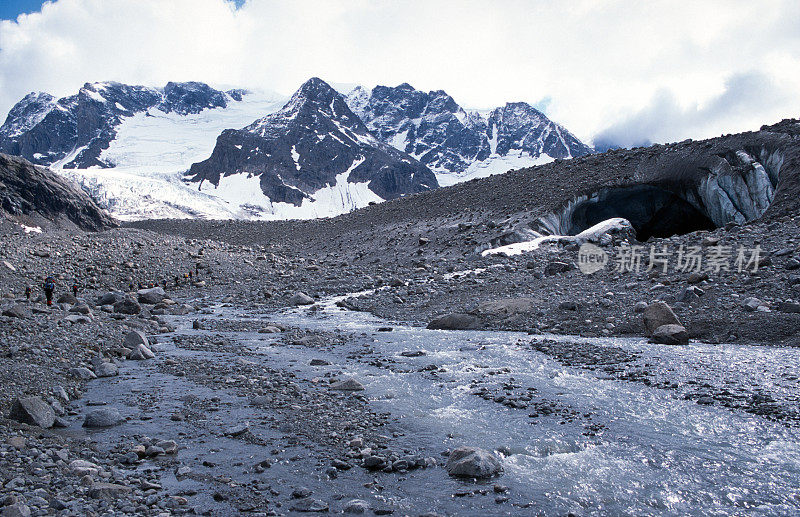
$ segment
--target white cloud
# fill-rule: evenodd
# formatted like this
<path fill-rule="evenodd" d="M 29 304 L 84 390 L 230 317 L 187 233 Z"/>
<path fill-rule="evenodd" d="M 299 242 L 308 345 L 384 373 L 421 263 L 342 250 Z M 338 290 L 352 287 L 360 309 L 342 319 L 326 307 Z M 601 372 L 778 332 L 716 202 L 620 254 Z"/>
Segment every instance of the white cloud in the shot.
<path fill-rule="evenodd" d="M 289 94 L 311 75 L 333 82 L 395 85 L 405 81 L 420 89 L 444 89 L 464 106 L 486 108 L 518 99 L 534 103 L 549 97 L 549 114 L 587 141 L 638 117 L 639 125 L 628 123 L 629 132 L 642 127 L 641 139 L 680 139 L 750 129 L 786 116 L 800 116 L 800 95 L 774 94 L 800 90 L 800 5 L 792 0 L 761 3 L 740 0 L 696 2 L 550 1 L 507 0 L 501 3 L 472 0 L 394 2 L 359 0 L 282 1 L 249 0 L 238 10 L 224 0 L 62 0 L 44 5 L 43 11 L 0 23 L 0 112 L 4 113 L 21 97 L 31 90 L 44 90 L 60 96 L 75 92 L 85 81 L 106 80 L 162 86 L 168 80 L 199 80 L 217 84 L 270 88 Z M 737 105 L 735 117 L 708 107 L 744 77 L 752 78 L 744 88 L 755 92 L 758 80 L 770 85 L 763 93 Z M 673 106 L 668 131 L 643 122 L 646 114 L 660 114 L 671 102 Z"/>

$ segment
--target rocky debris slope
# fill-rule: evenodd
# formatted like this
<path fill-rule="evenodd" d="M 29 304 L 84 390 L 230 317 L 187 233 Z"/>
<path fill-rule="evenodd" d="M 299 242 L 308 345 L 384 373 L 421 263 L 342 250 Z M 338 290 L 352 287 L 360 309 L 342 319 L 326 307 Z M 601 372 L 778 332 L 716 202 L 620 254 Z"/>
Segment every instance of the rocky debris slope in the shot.
<path fill-rule="evenodd" d="M 32 92 L 15 105 L 10 111 L 5 122 L 0 128 L 0 152 L 21 156 L 38 165 L 52 165 L 68 168 L 113 167 L 114 163 L 108 163 L 99 157 L 116 135 L 117 127 L 124 118 L 153 109 L 166 113 L 195 114 L 207 109 L 224 108 L 229 102 L 242 100 L 243 90 L 218 91 L 203 83 L 193 82 L 170 82 L 163 88 L 154 88 L 109 82 L 85 83 L 77 94 L 59 99 L 42 92 Z"/>
<path fill-rule="evenodd" d="M 436 188 L 438 184 L 432 172 L 412 157 L 376 139 L 347 105 L 342 96 L 322 80 L 313 77 L 303 85 L 280 111 L 258 120 L 243 129 L 224 131 L 218 138 L 212 155 L 206 160 L 192 165 L 188 173 L 190 181 L 201 183 L 207 181 L 218 186 L 239 177 L 256 178 L 263 193 L 274 203 L 289 203 L 299 206 L 306 199 L 312 200 L 315 192 L 341 182 L 366 184 L 369 190 L 383 199 L 391 199 Z"/>
<path fill-rule="evenodd" d="M 34 165 L 22 158 L 0 154 L 0 211 L 7 217 L 35 226 L 48 221 L 68 222 L 86 230 L 98 230 L 114 226 L 116 222 L 84 192 L 49 170 Z"/>

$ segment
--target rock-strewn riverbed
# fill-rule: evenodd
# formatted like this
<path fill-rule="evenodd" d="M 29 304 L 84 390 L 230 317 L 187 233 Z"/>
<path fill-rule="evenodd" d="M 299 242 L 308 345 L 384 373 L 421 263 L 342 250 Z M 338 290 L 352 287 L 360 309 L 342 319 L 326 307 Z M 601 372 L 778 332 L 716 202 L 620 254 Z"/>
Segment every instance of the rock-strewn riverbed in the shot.
<path fill-rule="evenodd" d="M 799 510 L 796 348 L 800 317 L 793 309 L 800 283 L 796 281 L 797 221 L 762 223 L 653 241 L 657 245 L 760 245 L 767 260 L 757 274 L 729 272 L 697 278 L 675 272 L 665 274 L 601 272 L 588 276 L 575 269 L 576 250 L 556 247 L 517 257 L 480 257 L 472 244 L 499 231 L 486 220 L 417 224 L 380 248 L 381 225 L 355 235 L 313 229 L 299 238 L 272 227 L 230 223 L 223 235 L 217 223 L 155 223 L 148 226 L 168 234 L 130 228 L 94 233 L 49 230 L 27 233 L 21 227 L 2 222 L 6 244 L 0 253 L 0 276 L 3 292 L 0 338 L 0 411 L 8 417 L 17 398 L 39 397 L 53 412 L 55 428 L 46 429 L 9 419 L 0 420 L 3 511 L 39 514 L 281 514 L 314 511 L 415 515 L 658 513 L 793 513 Z M 690 335 L 689 347 L 648 344 L 638 302 L 645 304 L 666 300 Z M 447 452 L 465 446 L 485 449 L 464 456 L 491 466 L 484 453 L 498 458 L 503 473 L 479 482 L 447 475 Z M 453 312 L 469 331 L 423 330 L 430 320 Z M 48 273 L 57 276 L 56 305 L 44 306 L 38 285 Z M 138 353 L 132 331 L 141 331 L 154 358 Z M 166 286 L 164 296 L 137 292 L 140 284 Z M 78 299 L 63 297 L 77 280 Z M 24 299 L 25 285 L 33 287 L 31 300 Z"/>

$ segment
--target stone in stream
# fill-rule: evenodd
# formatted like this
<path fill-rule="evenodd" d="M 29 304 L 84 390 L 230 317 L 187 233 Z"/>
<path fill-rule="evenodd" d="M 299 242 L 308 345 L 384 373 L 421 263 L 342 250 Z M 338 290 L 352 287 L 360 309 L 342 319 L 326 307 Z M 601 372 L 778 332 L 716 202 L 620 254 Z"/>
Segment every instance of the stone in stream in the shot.
<path fill-rule="evenodd" d="M 478 448 L 465 446 L 454 450 L 451 452 L 446 465 L 446 469 L 449 475 L 456 477 L 464 477 L 480 479 L 488 478 L 496 475 L 503 471 L 502 465 L 499 459 L 491 452 Z"/>
<path fill-rule="evenodd" d="M 687 330 L 682 325 L 668 324 L 660 326 L 656 329 L 651 338 L 651 342 L 669 345 L 685 345 L 689 342 Z"/>
<path fill-rule="evenodd" d="M 4 316 L 17 318 L 22 319 L 32 318 L 31 312 L 21 304 L 17 304 L 13 306 L 4 310 L 2 314 Z"/>
<path fill-rule="evenodd" d="M 49 428 L 53 426 L 56 416 L 52 407 L 39 397 L 19 397 L 14 402 L 8 417 L 13 420 L 32 425 L 36 425 L 43 428 Z"/>
<path fill-rule="evenodd" d="M 408 351 L 404 351 L 399 354 L 403 357 L 407 357 L 411 358 L 425 356 L 426 352 L 422 350 L 410 350 Z"/>
<path fill-rule="evenodd" d="M 314 303 L 313 299 L 304 293 L 297 291 L 293 296 L 289 298 L 288 303 L 291 305 L 297 306 L 306 305 L 310 305 Z"/>
<path fill-rule="evenodd" d="M 681 325 L 680 321 L 670 307 L 665 303 L 661 301 L 657 301 L 648 305 L 643 314 L 643 321 L 646 329 L 649 335 L 653 334 L 657 328 L 667 324 Z"/>
<path fill-rule="evenodd" d="M 143 344 L 138 344 L 131 352 L 128 356 L 128 359 L 135 360 L 145 360 L 154 358 L 155 356 L 151 349 Z"/>
<path fill-rule="evenodd" d="M 93 428 L 106 428 L 115 426 L 122 422 L 122 418 L 118 410 L 114 408 L 103 408 L 92 411 L 86 416 L 82 427 Z"/>
<path fill-rule="evenodd" d="M 337 381 L 330 385 L 330 389 L 334 390 L 343 391 L 362 391 L 366 388 L 360 382 L 353 378 L 348 378 L 343 380 Z"/>
<path fill-rule="evenodd" d="M 326 366 L 331 364 L 327 361 L 322 359 L 313 359 L 309 362 L 310 366 Z"/>
<path fill-rule="evenodd" d="M 166 296 L 163 288 L 159 287 L 155 287 L 148 289 L 142 289 L 137 292 L 138 303 L 143 304 L 154 305 L 159 303 L 163 301 Z"/>
<path fill-rule="evenodd" d="M 431 321 L 427 326 L 428 329 L 445 330 L 471 330 L 479 328 L 479 321 L 477 317 L 471 314 L 459 313 L 453 313 L 442 316 Z"/>
<path fill-rule="evenodd" d="M 118 367 L 113 363 L 105 361 L 107 362 L 101 362 L 94 366 L 94 371 L 97 377 L 109 377 L 118 375 Z"/>
<path fill-rule="evenodd" d="M 329 508 L 328 504 L 322 501 L 308 497 L 307 498 L 299 499 L 291 506 L 291 510 L 296 512 L 311 513 L 320 513 L 327 512 Z"/>
<path fill-rule="evenodd" d="M 250 427 L 249 422 L 245 422 L 245 423 L 235 426 L 229 429 L 224 433 L 226 436 L 237 437 L 242 435 L 249 431 Z"/>
<path fill-rule="evenodd" d="M 291 496 L 296 499 L 304 498 L 308 497 L 312 495 L 313 491 L 306 487 L 302 486 L 294 489 Z"/>

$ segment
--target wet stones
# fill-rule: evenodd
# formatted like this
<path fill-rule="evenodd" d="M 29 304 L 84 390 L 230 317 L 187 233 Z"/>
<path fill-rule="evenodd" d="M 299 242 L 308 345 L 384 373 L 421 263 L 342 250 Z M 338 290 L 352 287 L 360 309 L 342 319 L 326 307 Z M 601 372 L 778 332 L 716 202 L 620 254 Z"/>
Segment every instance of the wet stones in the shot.
<path fill-rule="evenodd" d="M 143 344 L 138 344 L 131 352 L 128 356 L 128 359 L 135 360 L 144 360 L 151 359 L 155 357 L 155 355 L 152 350 Z"/>
<path fill-rule="evenodd" d="M 363 500 L 358 499 L 354 499 L 347 502 L 343 507 L 343 512 L 346 514 L 363 514 L 367 512 L 370 508 L 369 503 Z"/>
<path fill-rule="evenodd" d="M 94 366 L 94 371 L 97 377 L 110 377 L 118 375 L 118 368 L 113 362 L 104 361 L 100 362 Z"/>
<path fill-rule="evenodd" d="M 449 475 L 455 477 L 462 477 L 480 479 L 490 478 L 501 473 L 503 469 L 500 460 L 492 453 L 483 449 L 465 446 L 454 450 L 450 454 L 445 468 Z"/>
<path fill-rule="evenodd" d="M 652 335 L 656 330 L 663 325 L 681 325 L 680 321 L 670 307 L 665 303 L 661 301 L 657 301 L 648 305 L 643 314 L 643 321 L 648 334 Z"/>
<path fill-rule="evenodd" d="M 52 407 L 39 397 L 18 397 L 13 404 L 9 416 L 10 419 L 31 425 L 35 425 L 44 428 L 48 428 L 53 427 L 56 417 L 55 413 Z"/>
<path fill-rule="evenodd" d="M 320 513 L 327 512 L 329 508 L 328 504 L 320 500 L 309 497 L 305 498 L 299 499 L 291 506 L 291 511 L 306 513 Z"/>
<path fill-rule="evenodd" d="M 289 298 L 288 303 L 294 306 L 299 306 L 310 305 L 314 303 L 314 299 L 302 292 L 298 291 L 293 295 Z"/>
<path fill-rule="evenodd" d="M 234 426 L 226 430 L 225 435 L 232 437 L 239 437 L 250 431 L 250 426 L 249 422 L 245 422 L 245 423 Z"/>
<path fill-rule="evenodd" d="M 461 313 L 452 313 L 437 318 L 431 321 L 427 326 L 428 329 L 443 330 L 471 330 L 478 329 L 480 325 L 477 317 L 471 314 Z"/>
<path fill-rule="evenodd" d="M 102 408 L 92 411 L 86 415 L 83 425 L 83 427 L 90 428 L 106 428 L 113 427 L 121 423 L 123 419 L 117 409 L 113 408 Z"/>
<path fill-rule="evenodd" d="M 131 331 L 124 337 L 123 346 L 131 351 L 128 355 L 128 359 L 137 360 L 144 360 L 154 358 L 155 356 L 150 347 L 149 341 L 145 334 L 139 331 Z"/>
<path fill-rule="evenodd" d="M 331 390 L 351 392 L 362 391 L 366 388 L 360 382 L 353 378 L 348 378 L 333 383 L 329 386 Z"/>
<path fill-rule="evenodd" d="M 670 345 L 683 345 L 688 344 L 689 338 L 686 330 L 683 326 L 674 324 L 661 325 L 656 329 L 651 338 L 651 341 L 655 343 Z"/>

